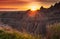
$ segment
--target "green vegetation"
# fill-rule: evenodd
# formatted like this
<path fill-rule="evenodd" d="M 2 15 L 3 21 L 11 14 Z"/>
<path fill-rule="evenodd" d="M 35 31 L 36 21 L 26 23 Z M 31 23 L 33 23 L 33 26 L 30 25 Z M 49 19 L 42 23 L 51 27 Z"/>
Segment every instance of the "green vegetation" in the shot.
<path fill-rule="evenodd" d="M 41 37 L 39 36 L 34 36 L 30 34 L 17 32 L 18 31 L 13 31 L 13 33 L 7 32 L 4 30 L 0 30 L 0 39 L 41 39 Z"/>
<path fill-rule="evenodd" d="M 10 32 L 8 28 L 8 30 L 4 29 L 1 29 L 0 32 L 0 39 L 60 39 L 60 23 L 57 23 L 53 24 L 51 26 L 51 24 L 47 26 L 47 31 L 46 36 L 42 37 L 42 35 L 33 35 L 25 32 L 23 33 L 19 32 L 15 30 L 11 29 L 11 30 Z"/>
<path fill-rule="evenodd" d="M 60 39 L 60 23 L 55 24 L 57 23 L 54 24 L 49 26 L 48 28 L 47 39 Z"/>

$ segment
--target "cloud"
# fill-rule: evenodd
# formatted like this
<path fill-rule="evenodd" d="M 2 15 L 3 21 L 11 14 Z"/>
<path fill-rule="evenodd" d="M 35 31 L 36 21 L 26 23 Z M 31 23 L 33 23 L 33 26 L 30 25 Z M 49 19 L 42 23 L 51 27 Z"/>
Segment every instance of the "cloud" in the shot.
<path fill-rule="evenodd" d="M 12 8 L 10 9 L 15 8 L 19 8 L 21 10 L 26 10 L 28 8 L 26 7 L 30 8 L 27 6 L 30 6 L 32 4 L 36 5 L 36 4 L 40 6 L 45 6 L 46 7 L 51 5 L 56 2 L 60 1 L 60 0 L 0 0 L 0 8 L 3 9 L 7 9 Z"/>
<path fill-rule="evenodd" d="M 59 2 L 60 0 L 35 0 L 38 2 L 52 2 L 50 3 L 55 2 Z"/>
<path fill-rule="evenodd" d="M 12 5 L 10 4 L 15 5 L 22 5 L 30 3 L 27 1 L 23 1 L 11 0 L 0 0 L 0 4 L 2 5 L 2 4 L 6 5 L 6 4 L 10 5 L 8 4 Z"/>
<path fill-rule="evenodd" d="M 16 8 L 0 8 L 0 10 L 6 9 L 6 10 L 10 9 L 8 10 L 14 9 L 18 9 Z"/>
<path fill-rule="evenodd" d="M 27 4 L 29 2 L 0 2 L 0 4 Z"/>

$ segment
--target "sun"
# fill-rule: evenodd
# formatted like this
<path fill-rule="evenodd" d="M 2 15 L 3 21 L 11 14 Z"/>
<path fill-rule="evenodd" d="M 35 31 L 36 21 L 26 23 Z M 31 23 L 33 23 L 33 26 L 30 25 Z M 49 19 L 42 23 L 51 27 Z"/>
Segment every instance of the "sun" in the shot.
<path fill-rule="evenodd" d="M 27 5 L 27 9 L 30 9 L 31 11 L 35 11 L 40 9 L 40 4 L 38 3 L 32 2 L 34 3 L 31 3 Z"/>
<path fill-rule="evenodd" d="M 35 11 L 39 9 L 38 8 L 37 6 L 30 6 L 31 11 Z"/>
<path fill-rule="evenodd" d="M 37 7 L 36 6 L 32 6 L 29 8 L 33 11 L 37 10 Z"/>

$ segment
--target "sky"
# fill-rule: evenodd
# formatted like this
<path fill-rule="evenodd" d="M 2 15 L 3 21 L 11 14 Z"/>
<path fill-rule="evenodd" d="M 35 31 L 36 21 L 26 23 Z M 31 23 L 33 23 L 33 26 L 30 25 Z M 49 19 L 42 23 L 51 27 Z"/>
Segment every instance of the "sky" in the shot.
<path fill-rule="evenodd" d="M 34 7 L 31 6 L 37 6 L 35 7 L 40 8 L 42 6 L 44 6 L 46 8 L 50 7 L 50 6 L 55 4 L 55 3 L 60 1 L 60 0 L 0 0 L 0 10 L 21 10 L 22 11 L 27 10 Z"/>

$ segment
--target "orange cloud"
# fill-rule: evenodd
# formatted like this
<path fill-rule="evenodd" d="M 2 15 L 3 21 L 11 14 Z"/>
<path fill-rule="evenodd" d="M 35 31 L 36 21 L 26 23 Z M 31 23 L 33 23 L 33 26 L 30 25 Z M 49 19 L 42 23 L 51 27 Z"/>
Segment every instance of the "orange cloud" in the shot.
<path fill-rule="evenodd" d="M 47 4 L 46 0 L 0 0 L 0 8 L 16 8 L 22 10 L 26 10 L 30 8 L 28 6 L 32 4 L 34 5 L 38 4 L 36 5 L 39 5 L 39 8 L 41 6 L 45 6 L 46 7 L 51 5 L 52 4 L 54 3 L 52 2 L 48 2 Z M 51 0 L 49 0 L 49 1 L 50 1 Z M 37 2 L 37 3 L 36 4 L 36 2 Z"/>

